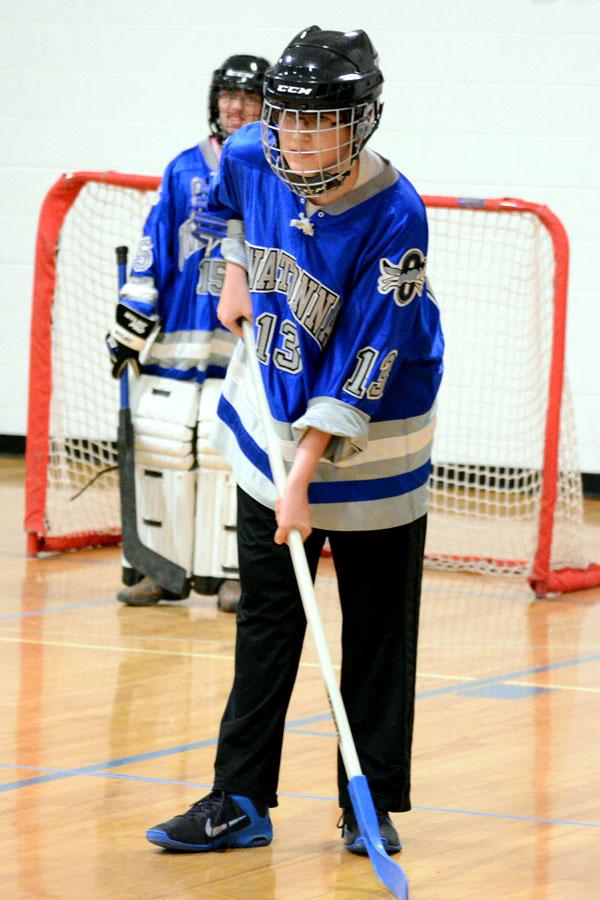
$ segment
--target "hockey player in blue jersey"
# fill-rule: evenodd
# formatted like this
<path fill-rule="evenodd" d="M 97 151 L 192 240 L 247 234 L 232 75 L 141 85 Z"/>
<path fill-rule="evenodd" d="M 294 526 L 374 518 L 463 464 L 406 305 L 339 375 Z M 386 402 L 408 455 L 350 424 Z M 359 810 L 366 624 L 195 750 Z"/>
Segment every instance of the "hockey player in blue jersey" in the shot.
<path fill-rule="evenodd" d="M 219 308 L 220 321 L 239 336 L 241 316 L 253 321 L 262 376 L 288 468 L 287 490 L 277 503 L 243 342 L 238 343 L 225 380 L 214 441 L 232 464 L 238 485 L 238 536 L 241 585 L 234 683 L 221 723 L 212 792 L 184 813 L 149 830 L 147 838 L 161 847 L 192 852 L 270 843 L 273 834 L 268 809 L 277 805 L 277 787 L 285 717 L 301 653 L 306 623 L 286 542 L 290 528 L 301 530 L 313 578 L 326 537 L 331 545 L 343 615 L 341 690 L 359 758 L 376 806 L 382 841 L 390 855 L 402 847 L 389 812 L 409 810 L 418 618 L 426 525 L 428 481 L 436 397 L 441 378 L 443 342 L 438 309 L 426 278 L 427 224 L 423 203 L 407 179 L 366 145 L 380 121 L 382 78 L 373 44 L 364 32 L 323 31 L 315 26 L 300 32 L 266 75 L 262 122 L 240 130 L 225 147 L 218 175 L 211 190 L 211 208 L 230 218 L 225 281 Z M 350 852 L 366 853 L 348 795 L 346 776 L 338 753 L 338 783 L 343 843 Z"/>
<path fill-rule="evenodd" d="M 143 353 L 145 375 L 194 382 L 201 386 L 206 379 L 223 378 L 236 340 L 216 319 L 216 307 L 222 284 L 224 268 L 219 236 L 199 233 L 195 227 L 195 212 L 205 204 L 210 176 L 217 168 L 223 142 L 240 127 L 260 118 L 263 75 L 269 63 L 260 57 L 237 55 L 228 58 L 213 74 L 208 101 L 210 135 L 198 144 L 180 153 L 165 169 L 157 202 L 148 216 L 128 280 L 121 292 L 116 324 L 108 340 L 114 376 L 119 378 L 128 360 L 139 368 L 139 355 Z M 129 605 L 151 605 L 162 599 L 179 599 L 163 586 L 146 577 L 138 583 L 119 592 L 118 600 Z M 219 588 L 219 608 L 234 612 L 239 598 L 239 582 L 227 580 Z M 193 489 L 192 477 L 184 490 Z"/>

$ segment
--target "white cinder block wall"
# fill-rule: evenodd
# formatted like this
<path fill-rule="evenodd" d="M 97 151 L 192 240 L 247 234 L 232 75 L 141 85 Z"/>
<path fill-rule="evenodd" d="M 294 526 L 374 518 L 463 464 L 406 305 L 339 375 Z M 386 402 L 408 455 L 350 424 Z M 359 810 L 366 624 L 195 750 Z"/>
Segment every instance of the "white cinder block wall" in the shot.
<path fill-rule="evenodd" d="M 24 434 L 26 426 L 28 339 L 34 241 L 39 208 L 46 191 L 63 170 L 110 169 L 158 175 L 171 157 L 206 133 L 206 97 L 210 71 L 232 52 L 252 52 L 274 59 L 290 37 L 306 25 L 346 29 L 361 27 L 368 31 L 378 49 L 386 78 L 384 118 L 373 145 L 404 171 L 421 192 L 475 196 L 521 196 L 550 206 L 562 219 L 570 236 L 572 253 L 568 357 L 583 471 L 600 473 L 600 289 L 597 262 L 600 257 L 600 0 L 398 0 L 370 5 L 356 0 L 275 4 L 268 0 L 222 0 L 217 5 L 187 0 L 0 0 L 0 276 L 0 434 Z"/>

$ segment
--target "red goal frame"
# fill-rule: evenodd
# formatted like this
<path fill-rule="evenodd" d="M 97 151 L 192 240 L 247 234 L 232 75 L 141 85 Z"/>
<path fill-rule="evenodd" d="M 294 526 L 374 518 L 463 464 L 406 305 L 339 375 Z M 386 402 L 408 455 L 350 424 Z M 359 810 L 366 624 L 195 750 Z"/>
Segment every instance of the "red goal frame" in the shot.
<path fill-rule="evenodd" d="M 81 171 L 62 175 L 49 190 L 41 207 L 36 242 L 32 312 L 31 323 L 27 438 L 26 443 L 26 500 L 25 523 L 28 556 L 36 556 L 41 552 L 70 550 L 121 543 L 120 533 L 100 533 L 92 530 L 68 535 L 48 535 L 45 519 L 48 463 L 50 401 L 52 388 L 51 321 L 57 271 L 56 263 L 58 243 L 64 220 L 83 187 L 90 181 L 143 190 L 156 190 L 161 182 L 159 177 L 120 173 Z"/>
<path fill-rule="evenodd" d="M 48 463 L 50 402 L 52 390 L 52 361 L 51 334 L 52 308 L 57 276 L 56 266 L 57 248 L 63 222 L 82 188 L 91 181 L 147 191 L 157 189 L 160 183 L 159 177 L 109 172 L 100 173 L 83 171 L 61 176 L 48 192 L 41 209 L 36 244 L 30 353 L 28 427 L 26 451 L 26 502 L 25 525 L 28 555 L 33 556 L 45 551 L 57 551 L 120 543 L 120 533 L 89 531 L 63 535 L 49 535 L 45 520 Z M 538 527 L 537 546 L 528 580 L 538 597 L 548 593 L 579 590 L 600 585 L 600 565 L 592 563 L 585 569 L 570 568 L 552 571 L 551 552 L 558 479 L 560 426 L 564 373 L 569 256 L 569 246 L 566 231 L 558 218 L 548 207 L 514 198 L 481 199 L 426 195 L 422 198 L 428 208 L 467 208 L 483 212 L 530 213 L 542 221 L 552 241 L 555 261 L 551 366 L 547 399 L 544 447 L 544 468 Z M 522 565 L 524 561 L 503 561 L 505 566 Z"/>
<path fill-rule="evenodd" d="M 585 569 L 566 568 L 552 571 L 550 563 L 558 479 L 560 420 L 565 371 L 565 356 L 569 263 L 569 243 L 566 231 L 560 219 L 546 206 L 515 198 L 484 199 L 422 195 L 426 207 L 443 208 L 470 208 L 485 211 L 520 212 L 532 213 L 543 222 L 552 240 L 555 261 L 552 352 L 546 416 L 543 483 L 539 517 L 537 547 L 528 581 L 537 596 L 542 597 L 551 592 L 569 592 L 600 586 L 600 564 L 592 563 Z"/>

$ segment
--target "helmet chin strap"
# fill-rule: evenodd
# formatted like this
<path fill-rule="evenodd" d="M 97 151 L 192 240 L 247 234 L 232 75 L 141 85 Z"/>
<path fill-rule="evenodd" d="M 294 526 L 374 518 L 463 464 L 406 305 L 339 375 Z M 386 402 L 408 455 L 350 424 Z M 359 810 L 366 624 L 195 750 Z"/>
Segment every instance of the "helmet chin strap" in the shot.
<path fill-rule="evenodd" d="M 351 173 L 354 161 L 351 159 L 349 168 L 341 172 L 332 172 L 325 170 L 318 174 L 310 175 L 305 176 L 292 170 L 287 163 L 284 157 L 282 157 L 283 165 L 283 174 L 285 178 L 296 191 L 298 193 L 305 197 L 320 196 L 335 188 L 339 187 Z"/>

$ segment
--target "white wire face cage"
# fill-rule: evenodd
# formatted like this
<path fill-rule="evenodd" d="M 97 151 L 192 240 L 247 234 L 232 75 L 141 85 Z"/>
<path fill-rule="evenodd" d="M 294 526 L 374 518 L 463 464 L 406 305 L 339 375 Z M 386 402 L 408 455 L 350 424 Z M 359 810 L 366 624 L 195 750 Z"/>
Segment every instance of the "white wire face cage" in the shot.
<path fill-rule="evenodd" d="M 319 196 L 341 185 L 351 172 L 353 163 L 378 124 L 380 106 L 372 101 L 342 108 L 296 110 L 280 104 L 274 104 L 265 98 L 263 105 L 261 121 L 261 134 L 264 154 L 273 172 L 293 193 L 306 198 Z"/>

